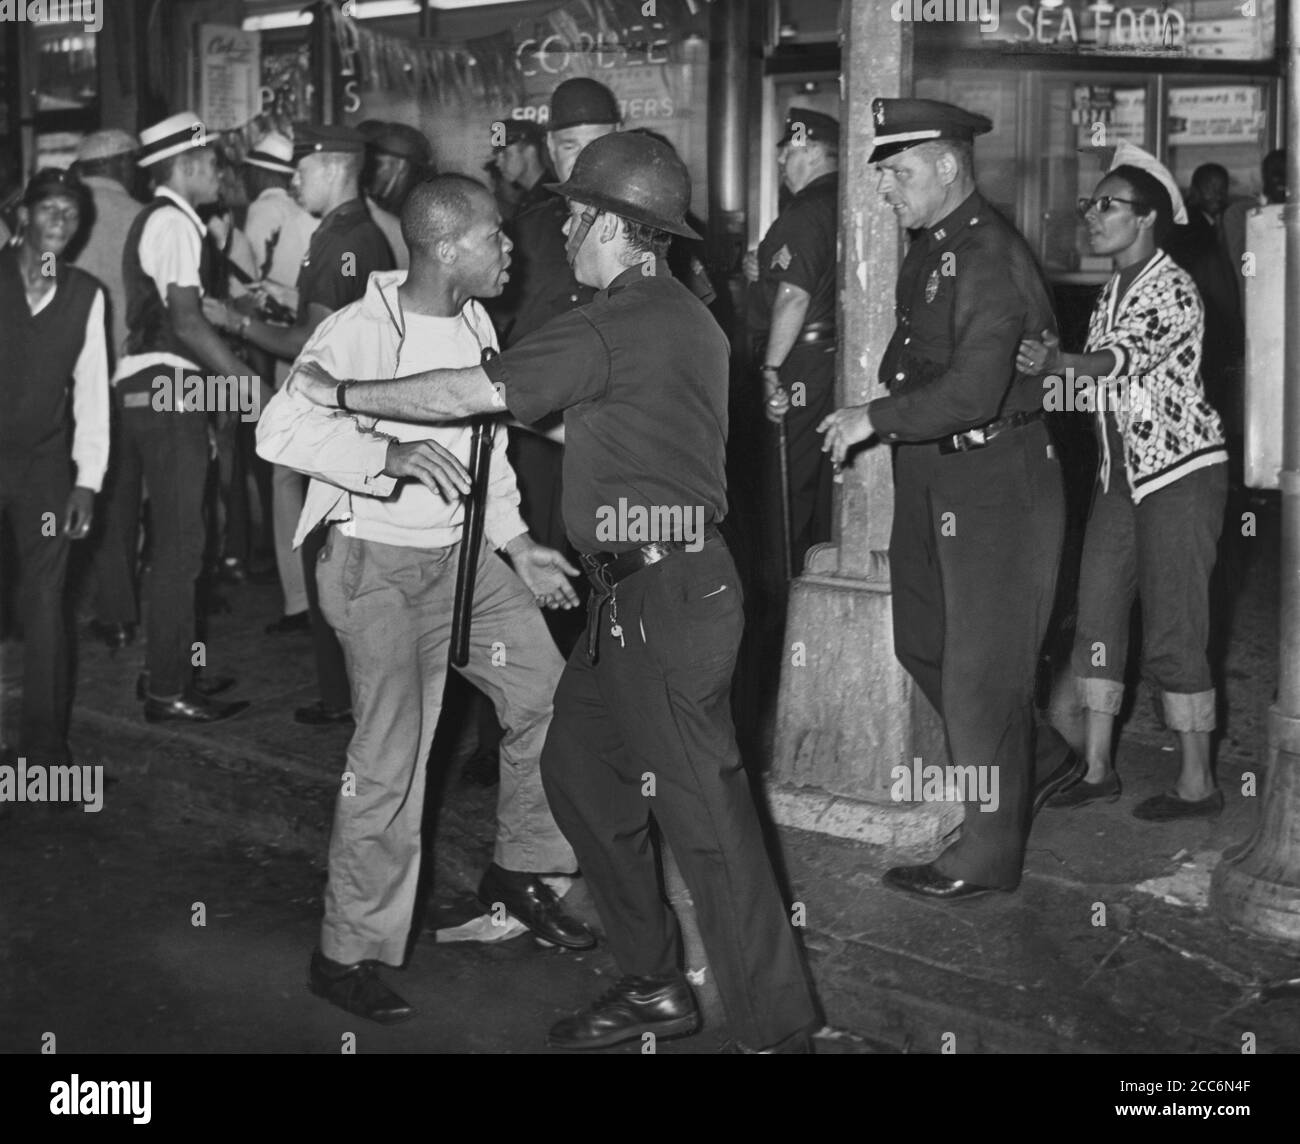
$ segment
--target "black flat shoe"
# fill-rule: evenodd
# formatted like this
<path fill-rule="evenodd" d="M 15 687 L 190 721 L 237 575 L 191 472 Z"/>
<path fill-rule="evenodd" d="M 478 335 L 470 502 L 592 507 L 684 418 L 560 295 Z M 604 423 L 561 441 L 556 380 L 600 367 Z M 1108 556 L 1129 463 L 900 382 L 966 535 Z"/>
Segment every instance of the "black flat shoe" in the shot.
<path fill-rule="evenodd" d="M 271 636 L 309 633 L 311 629 L 310 614 L 307 610 L 289 615 L 285 615 L 264 627 L 264 634 Z"/>
<path fill-rule="evenodd" d="M 882 878 L 882 883 L 888 888 L 915 896 L 938 901 L 953 901 L 967 899 L 980 895 L 996 892 L 998 888 L 985 886 L 959 879 L 951 879 L 936 871 L 932 864 L 890 868 Z"/>
<path fill-rule="evenodd" d="M 112 650 L 116 650 L 129 646 L 134 642 L 137 627 L 133 624 L 103 622 L 93 619 L 88 626 L 88 630 L 93 637 Z"/>
<path fill-rule="evenodd" d="M 416 1010 L 381 980 L 373 966 L 364 962 L 348 965 L 332 961 L 317 950 L 313 952 L 310 968 L 308 987 L 312 993 L 353 1014 L 384 1024 L 392 1024 L 408 1020 L 416 1015 Z"/>
<path fill-rule="evenodd" d="M 212 723 L 231 718 L 246 709 L 250 704 L 246 701 L 227 703 L 217 702 L 193 693 L 175 699 L 163 700 L 150 697 L 144 701 L 144 718 L 150 723 L 173 722 Z"/>
<path fill-rule="evenodd" d="M 508 871 L 493 863 L 487 869 L 478 888 L 478 899 L 490 909 L 499 904 L 536 935 L 553 944 L 574 950 L 588 950 L 596 945 L 596 938 L 583 923 L 565 912 L 559 899 L 551 888 L 534 873 Z"/>
<path fill-rule="evenodd" d="M 337 709 L 329 706 L 318 700 L 312 704 L 295 710 L 293 718 L 296 723 L 313 726 L 339 724 L 353 725 L 355 721 L 350 708 Z"/>
<path fill-rule="evenodd" d="M 1072 788 L 1082 780 L 1087 771 L 1087 764 L 1074 750 L 1070 750 L 1062 764 L 1040 783 L 1035 787 L 1032 809 L 1032 813 L 1035 817 L 1047 805 L 1058 805 L 1050 801 L 1057 795 Z"/>
<path fill-rule="evenodd" d="M 1048 800 L 1046 805 L 1054 809 L 1067 808 L 1076 808 L 1098 801 L 1115 802 L 1120 798 L 1122 791 L 1121 783 L 1116 772 L 1112 770 L 1100 783 L 1092 783 L 1082 780 L 1063 790 Z"/>
<path fill-rule="evenodd" d="M 223 676 L 206 677 L 196 673 L 190 688 L 194 694 L 207 698 L 223 693 L 235 686 L 236 681 L 233 677 Z M 148 699 L 148 691 L 150 676 L 148 669 L 144 669 L 137 677 L 136 694 L 137 699 L 142 702 Z"/>
<path fill-rule="evenodd" d="M 1146 821 L 1161 822 L 1200 817 L 1216 817 L 1224 808 L 1224 796 L 1222 790 L 1215 790 L 1212 794 L 1201 800 L 1190 801 L 1181 798 L 1171 791 L 1147 799 L 1137 805 L 1132 812 L 1133 816 Z"/>
<path fill-rule="evenodd" d="M 549 1032 L 547 1043 L 554 1048 L 578 1050 L 600 1049 L 638 1038 L 647 1032 L 664 1039 L 689 1035 L 698 1031 L 701 1023 L 699 1011 L 689 985 L 683 976 L 665 982 L 648 978 L 624 977 L 586 1009 L 557 1023 Z"/>

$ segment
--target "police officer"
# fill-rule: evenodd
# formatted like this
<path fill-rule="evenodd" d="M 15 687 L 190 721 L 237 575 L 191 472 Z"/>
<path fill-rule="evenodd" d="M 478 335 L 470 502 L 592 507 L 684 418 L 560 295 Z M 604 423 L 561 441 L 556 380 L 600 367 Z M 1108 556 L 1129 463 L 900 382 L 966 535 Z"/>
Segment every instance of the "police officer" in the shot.
<path fill-rule="evenodd" d="M 494 190 L 503 217 L 508 221 L 553 197 L 544 186 L 550 173 L 545 130 L 534 121 L 510 118 L 503 121 L 501 136 L 494 146 L 492 159 L 485 168 L 493 176 Z"/>
<path fill-rule="evenodd" d="M 370 274 L 396 268 L 388 242 L 369 214 L 359 186 L 367 144 L 358 130 L 344 126 L 304 127 L 293 140 L 296 163 L 292 189 L 303 208 L 320 219 L 298 274 L 298 320 L 290 327 L 277 326 L 226 307 L 208 307 L 219 324 L 283 360 L 294 360 L 325 317 L 363 297 Z M 294 721 L 307 725 L 352 723 L 350 692 L 342 651 L 336 637 L 319 610 L 315 570 L 327 530 L 317 529 L 301 545 L 308 613 L 286 615 L 267 629 L 269 635 L 309 630 L 313 640 L 321 698 L 295 711 Z"/>
<path fill-rule="evenodd" d="M 417 182 L 434 172 L 433 151 L 428 139 L 419 129 L 404 123 L 366 120 L 356 128 L 366 140 L 367 160 L 362 179 L 367 206 L 373 219 L 389 243 L 397 268 L 408 269 L 409 253 L 402 235 L 399 218 L 406 199 Z"/>
<path fill-rule="evenodd" d="M 809 109 L 791 108 L 778 149 L 778 165 L 790 198 L 758 248 L 758 288 L 751 292 L 751 329 L 761 370 L 766 415 L 773 421 L 786 420 L 791 503 L 789 509 L 792 567 L 799 568 L 809 545 L 831 539 L 831 474 L 815 427 L 833 409 L 836 337 L 835 319 L 838 217 L 838 120 Z"/>
<path fill-rule="evenodd" d="M 617 134 L 592 141 L 558 191 L 570 200 L 566 246 L 578 280 L 600 290 L 592 303 L 554 321 L 480 368 L 432 371 L 393 381 L 341 383 L 312 364 L 296 370 L 290 384 L 317 402 L 419 421 L 455 419 L 504 407 L 527 424 L 563 411 L 566 436 L 565 524 L 593 584 L 586 638 L 572 651 L 559 686 L 541 768 L 548 800 L 592 888 L 621 978 L 602 998 L 550 1030 L 553 1046 L 590 1050 L 641 1037 L 691 1034 L 699 1027 L 699 1011 L 682 971 L 677 924 L 660 885 L 652 834 L 656 825 L 676 856 L 696 906 L 700 928 L 738 1052 L 807 1051 L 814 1011 L 795 940 L 767 854 L 730 716 L 729 692 L 743 625 L 741 586 L 718 525 L 727 509 L 724 469 L 728 386 L 727 339 L 702 303 L 670 275 L 664 258 L 670 234 L 694 236 L 682 219 L 690 198 L 689 175 L 669 147 L 644 136 Z"/>
<path fill-rule="evenodd" d="M 987 767 L 1000 795 L 995 811 L 968 802 L 962 835 L 932 863 L 890 869 L 884 883 L 903 892 L 945 902 L 1018 886 L 1031 816 L 1051 795 L 1081 775 L 1081 762 L 1048 726 L 1035 735 L 1033 699 L 1036 668 L 1051 610 L 1063 536 L 1064 504 L 1059 463 L 1044 421 L 1040 378 L 1016 374 L 1015 363 L 1020 337 L 1056 327 L 1048 293 L 1026 241 L 979 195 L 972 173 L 973 138 L 993 128 L 987 118 L 938 101 L 876 99 L 873 104 L 878 189 L 904 229 L 917 231 L 901 267 L 896 293 L 898 326 L 881 362 L 880 377 L 891 393 L 866 405 L 838 410 L 824 420 L 825 446 L 839 464 L 850 446 L 874 434 L 895 446 L 895 519 L 890 548 L 895 653 L 943 719 L 953 765 Z M 1042 780 L 1034 790 L 1036 745 Z"/>

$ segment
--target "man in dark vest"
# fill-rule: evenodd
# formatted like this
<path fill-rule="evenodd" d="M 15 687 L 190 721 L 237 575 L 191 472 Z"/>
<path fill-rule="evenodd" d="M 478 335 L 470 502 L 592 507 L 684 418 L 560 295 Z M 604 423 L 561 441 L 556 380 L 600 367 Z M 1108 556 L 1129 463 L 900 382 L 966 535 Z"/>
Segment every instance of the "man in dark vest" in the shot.
<path fill-rule="evenodd" d="M 202 566 L 204 542 L 203 497 L 208 465 L 208 419 L 221 401 L 241 400 L 243 395 L 228 393 L 231 377 L 241 389 L 258 382 L 204 317 L 201 300 L 211 284 L 211 268 L 197 207 L 216 201 L 219 191 L 217 160 L 202 122 L 191 112 L 181 112 L 141 132 L 140 162 L 155 183 L 154 197 L 132 222 L 123 253 L 123 274 L 127 298 L 128 343 L 114 375 L 116 400 L 121 411 L 122 451 L 117 477 L 137 505 L 142 477 L 149 490 L 153 544 L 149 594 L 144 712 L 147 721 L 213 722 L 241 712 L 248 703 L 215 702 L 211 696 L 233 685 L 233 679 L 196 679 L 194 668 L 206 663 L 206 649 L 196 643 L 195 585 Z M 184 380 L 184 400 L 176 400 L 176 379 Z M 134 553 L 123 544 L 118 559 L 131 560 Z M 128 509 L 122 519 L 135 519 Z"/>
<path fill-rule="evenodd" d="M 25 633 L 23 709 L 17 750 L 34 765 L 65 765 L 68 759 L 69 659 L 63 617 L 63 596 L 69 541 L 84 539 L 91 527 L 94 497 L 101 487 L 109 451 L 108 394 L 104 291 L 92 276 L 62 261 L 62 253 L 91 213 L 91 195 L 76 178 L 49 168 L 32 177 L 18 209 L 18 241 L 0 248 L 0 327 L 6 358 L 0 381 L 0 518 L 8 517 L 21 567 L 21 607 Z"/>

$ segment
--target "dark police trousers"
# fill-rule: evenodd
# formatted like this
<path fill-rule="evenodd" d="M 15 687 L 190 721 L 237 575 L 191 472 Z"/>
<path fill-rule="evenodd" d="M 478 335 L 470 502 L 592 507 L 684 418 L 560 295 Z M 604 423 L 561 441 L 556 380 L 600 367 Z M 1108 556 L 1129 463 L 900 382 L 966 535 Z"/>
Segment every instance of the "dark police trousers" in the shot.
<path fill-rule="evenodd" d="M 617 583 L 617 611 L 623 642 L 611 635 L 608 602 L 594 621 L 600 625 L 598 663 L 591 665 L 585 639 L 572 651 L 555 695 L 554 714 L 541 761 L 544 788 L 555 819 L 573 847 L 598 906 L 611 950 L 623 975 L 668 976 L 682 969 L 678 925 L 661 888 L 651 830 L 652 818 L 676 858 L 693 900 L 707 956 L 725 1007 L 732 1035 L 752 1047 L 766 1047 L 810 1026 L 815 1016 L 795 937 L 766 852 L 749 782 L 737 749 L 728 699 L 743 626 L 742 592 L 734 564 L 722 538 L 712 536 L 699 552 L 680 552 Z"/>
<path fill-rule="evenodd" d="M 953 766 L 995 766 L 1000 801 L 996 812 L 983 812 L 978 802 L 968 802 L 961 836 L 933 864 L 946 877 L 1009 890 L 1018 886 L 1029 827 L 1035 769 L 1034 682 L 1052 608 L 1064 531 L 1064 497 L 1059 465 L 1045 425 L 1038 421 L 1003 433 L 979 450 L 941 455 L 937 444 L 901 445 L 896 449 L 894 518 L 890 552 L 895 651 L 900 660 L 942 718 Z M 1042 737 L 1064 747 L 1059 737 L 1045 727 Z"/>
<path fill-rule="evenodd" d="M 813 544 L 829 541 L 831 536 L 832 471 L 828 456 L 822 450 L 823 436 L 815 430 L 817 425 L 834 410 L 835 342 L 833 336 L 829 341 L 809 344 L 799 342 L 792 348 L 779 373 L 781 383 L 801 404 L 792 404 L 785 420 L 790 484 L 790 507 L 792 565 L 797 574 L 802 568 L 806 552 Z M 795 385 L 803 385 L 802 391 L 793 390 Z"/>
<path fill-rule="evenodd" d="M 105 522 L 104 559 L 118 562 L 117 575 L 129 581 L 134 566 L 142 480 L 149 492 L 151 549 L 146 630 L 150 693 L 163 699 L 189 690 L 193 676 L 196 629 L 195 586 L 202 568 L 205 534 L 203 503 L 208 467 L 207 413 L 162 411 L 152 408 L 152 379 L 159 375 L 170 377 L 169 366 L 152 366 L 117 383 L 115 395 L 121 415 L 120 451 L 114 461 L 111 519 Z"/>
<path fill-rule="evenodd" d="M 7 516 L 17 551 L 21 590 L 18 602 L 24 631 L 23 703 L 18 747 L 33 764 L 48 765 L 66 763 L 70 694 L 70 661 L 65 621 L 64 587 L 70 540 L 62 531 L 68 498 L 73 486 L 67 442 L 56 439 L 50 447 L 0 456 L 0 526 Z"/>

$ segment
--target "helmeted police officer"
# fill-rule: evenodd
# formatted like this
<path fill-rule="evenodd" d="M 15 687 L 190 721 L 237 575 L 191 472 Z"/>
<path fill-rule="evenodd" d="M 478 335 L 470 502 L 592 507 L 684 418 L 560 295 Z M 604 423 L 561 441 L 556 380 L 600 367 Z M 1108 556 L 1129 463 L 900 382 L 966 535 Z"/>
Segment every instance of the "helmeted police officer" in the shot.
<path fill-rule="evenodd" d="M 431 371 L 391 381 L 341 383 L 314 366 L 300 368 L 291 384 L 319 404 L 420 421 L 456 419 L 504 407 L 527 424 L 563 411 L 566 435 L 564 519 L 593 587 L 586 638 L 572 651 L 560 683 L 541 767 L 548 800 L 588 879 L 622 977 L 603 997 L 551 1029 L 551 1045 L 591 1050 L 640 1037 L 685 1035 L 699 1028 L 699 1012 L 681 967 L 678 925 L 662 894 L 653 839 L 656 826 L 676 857 L 696 906 L 699 926 L 739 1052 L 806 1051 L 815 1014 L 794 935 L 764 846 L 750 786 L 737 749 L 728 698 L 743 625 L 741 582 L 718 526 L 727 509 L 724 472 L 728 387 L 728 341 L 703 304 L 669 274 L 664 257 L 671 234 L 694 236 L 682 220 L 690 198 L 689 173 L 670 148 L 648 137 L 616 133 L 591 142 L 557 190 L 569 200 L 566 248 L 578 280 L 600 290 L 591 303 L 553 321 L 480 368 Z"/>
<path fill-rule="evenodd" d="M 866 405 L 838 410 L 824 420 L 825 446 L 839 463 L 850 446 L 874 434 L 895 446 L 895 512 L 890 551 L 895 653 L 943 719 L 953 765 L 987 767 L 1000 795 L 995 809 L 968 801 L 962 836 L 932 863 L 890 869 L 884 883 L 901 891 L 945 902 L 1018 885 L 1032 814 L 1054 793 L 1081 775 L 1081 762 L 1049 726 L 1035 730 L 1033 699 L 1036 670 L 1051 611 L 1065 523 L 1060 466 L 1044 421 L 1040 379 L 1016 373 L 1019 339 L 1056 326 L 1046 287 L 1025 240 L 987 204 L 975 187 L 972 164 L 973 138 L 993 128 L 988 118 L 939 101 L 877 99 L 872 103 L 876 134 L 871 160 L 880 170 L 879 190 L 904 229 L 917 231 L 901 267 L 896 294 L 898 326 L 882 360 L 879 376 L 891 393 Z M 1034 787 L 1036 750 L 1042 780 Z"/>

